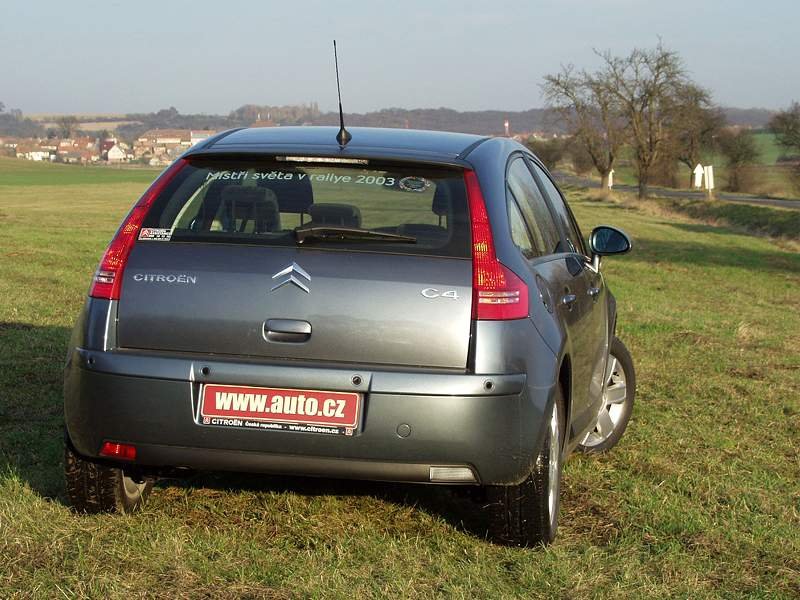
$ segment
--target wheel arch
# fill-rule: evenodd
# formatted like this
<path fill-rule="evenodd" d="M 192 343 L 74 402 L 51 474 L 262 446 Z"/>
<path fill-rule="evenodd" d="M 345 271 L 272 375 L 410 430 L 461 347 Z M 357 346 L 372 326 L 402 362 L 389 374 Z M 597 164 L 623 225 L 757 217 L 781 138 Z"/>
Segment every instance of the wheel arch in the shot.
<path fill-rule="evenodd" d="M 569 354 L 565 354 L 562 358 L 559 368 L 557 384 L 561 387 L 562 395 L 564 402 L 564 414 L 565 422 L 563 446 L 566 446 L 570 438 L 572 409 L 572 368 L 571 359 Z"/>

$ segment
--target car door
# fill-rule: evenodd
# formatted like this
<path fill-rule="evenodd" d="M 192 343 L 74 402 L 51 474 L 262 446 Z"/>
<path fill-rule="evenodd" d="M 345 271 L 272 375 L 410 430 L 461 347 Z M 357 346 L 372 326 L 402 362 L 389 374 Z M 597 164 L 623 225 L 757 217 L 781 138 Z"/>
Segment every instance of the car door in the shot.
<path fill-rule="evenodd" d="M 610 342 L 609 338 L 607 293 L 601 273 L 593 268 L 577 223 L 562 194 L 545 169 L 534 160 L 529 158 L 529 163 L 544 195 L 550 203 L 562 236 L 566 243 L 566 251 L 572 264 L 571 272 L 574 276 L 574 285 L 577 296 L 574 309 L 578 314 L 573 341 L 578 344 L 576 353 L 581 357 L 575 362 L 581 362 L 585 371 L 582 382 L 583 387 L 580 393 L 585 397 L 587 410 L 590 415 L 595 416 L 602 399 L 605 369 Z"/>
<path fill-rule="evenodd" d="M 585 390 L 589 388 L 590 366 L 585 353 L 581 351 L 580 342 L 585 335 L 587 304 L 581 300 L 588 296 L 582 265 L 573 252 L 565 252 L 566 242 L 557 223 L 555 215 L 521 153 L 510 158 L 507 170 L 507 200 L 512 239 L 523 255 L 547 311 L 532 311 L 532 317 L 537 328 L 554 351 L 562 352 L 561 343 L 566 344 L 565 352 L 570 355 L 573 386 L 571 392 L 574 416 L 585 413 L 589 407 Z"/>

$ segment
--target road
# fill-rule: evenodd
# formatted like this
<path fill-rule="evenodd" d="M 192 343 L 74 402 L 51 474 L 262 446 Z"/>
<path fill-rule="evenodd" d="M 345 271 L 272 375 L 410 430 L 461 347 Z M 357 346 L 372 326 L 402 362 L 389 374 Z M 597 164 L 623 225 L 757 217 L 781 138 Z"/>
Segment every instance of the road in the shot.
<path fill-rule="evenodd" d="M 791 209 L 800 210 L 800 200 L 794 200 L 759 197 L 726 192 L 719 192 L 715 194 L 715 199 L 723 201 L 772 206 Z M 664 197 L 692 199 L 706 199 L 706 194 L 702 191 L 694 191 L 650 186 L 651 193 Z M 584 187 L 599 188 L 599 181 L 562 172 L 557 171 L 553 173 L 559 181 L 573 185 Z M 629 185 L 615 185 L 614 190 L 630 192 L 638 192 L 638 187 Z"/>

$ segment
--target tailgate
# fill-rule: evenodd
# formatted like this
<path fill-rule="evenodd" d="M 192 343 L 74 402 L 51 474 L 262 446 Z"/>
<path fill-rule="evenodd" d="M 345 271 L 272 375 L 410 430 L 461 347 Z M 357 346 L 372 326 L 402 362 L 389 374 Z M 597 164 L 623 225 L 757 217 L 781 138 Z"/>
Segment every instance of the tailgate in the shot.
<path fill-rule="evenodd" d="M 118 341 L 120 347 L 244 356 L 410 366 L 466 368 L 470 336 L 472 261 L 461 258 L 221 244 L 138 242 L 133 249 L 125 270 L 119 310 Z"/>

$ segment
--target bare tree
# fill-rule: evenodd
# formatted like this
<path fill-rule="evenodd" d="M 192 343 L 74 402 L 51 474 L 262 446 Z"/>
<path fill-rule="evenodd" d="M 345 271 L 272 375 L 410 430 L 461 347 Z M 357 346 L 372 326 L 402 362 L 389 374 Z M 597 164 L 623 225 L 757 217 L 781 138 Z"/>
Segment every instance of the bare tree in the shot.
<path fill-rule="evenodd" d="M 552 170 L 556 165 L 564 157 L 566 150 L 566 146 L 563 140 L 556 138 L 546 140 L 538 139 L 531 139 L 526 144 L 548 169 Z"/>
<path fill-rule="evenodd" d="M 742 191 L 745 186 L 745 179 L 746 168 L 758 160 L 759 152 L 755 141 L 751 133 L 746 130 L 734 130 L 730 129 L 723 131 L 719 137 L 719 147 L 726 160 L 728 171 L 727 190 L 732 191 Z"/>
<path fill-rule="evenodd" d="M 582 146 L 601 178 L 601 190 L 607 190 L 609 174 L 613 167 L 624 138 L 626 127 L 618 98 L 603 81 L 602 74 L 591 75 L 585 71 L 577 72 L 572 65 L 563 67 L 560 73 L 546 76 L 542 88 L 546 101 L 554 109 L 573 137 L 573 143 Z"/>
<path fill-rule="evenodd" d="M 75 116 L 65 115 L 60 117 L 55 121 L 60 135 L 63 138 L 70 138 L 77 129 L 79 122 Z"/>
<path fill-rule="evenodd" d="M 800 103 L 794 101 L 789 108 L 776 114 L 770 121 L 768 126 L 771 131 L 776 135 L 778 143 L 788 151 L 800 152 Z"/>
<path fill-rule="evenodd" d="M 651 169 L 658 160 L 668 135 L 668 128 L 677 95 L 687 80 L 681 59 L 676 53 L 666 49 L 660 44 L 654 49 L 635 49 L 626 57 L 617 57 L 608 52 L 598 54 L 605 64 L 598 80 L 604 91 L 619 103 L 626 119 L 638 174 L 638 191 L 640 199 L 647 195 Z"/>
<path fill-rule="evenodd" d="M 575 173 L 579 175 L 588 175 L 595 167 L 593 159 L 582 142 L 573 136 L 567 141 L 566 146 L 567 153 L 571 161 Z M 607 186 L 603 189 L 608 189 Z"/>
<path fill-rule="evenodd" d="M 725 124 L 725 118 L 721 110 L 713 105 L 710 94 L 707 90 L 691 82 L 679 86 L 671 108 L 668 135 L 672 153 L 676 159 L 689 168 L 689 187 L 692 187 L 693 170 L 701 161 L 702 152 L 713 148 L 715 139 L 720 133 Z"/>
<path fill-rule="evenodd" d="M 778 143 L 788 152 L 795 152 L 800 153 L 800 104 L 794 101 L 789 108 L 776 114 L 769 122 L 769 128 L 776 136 Z M 800 191 L 800 164 L 795 164 L 790 173 L 790 177 L 797 191 Z"/>

